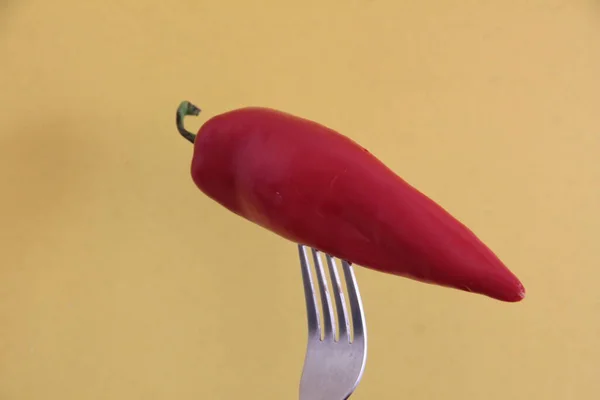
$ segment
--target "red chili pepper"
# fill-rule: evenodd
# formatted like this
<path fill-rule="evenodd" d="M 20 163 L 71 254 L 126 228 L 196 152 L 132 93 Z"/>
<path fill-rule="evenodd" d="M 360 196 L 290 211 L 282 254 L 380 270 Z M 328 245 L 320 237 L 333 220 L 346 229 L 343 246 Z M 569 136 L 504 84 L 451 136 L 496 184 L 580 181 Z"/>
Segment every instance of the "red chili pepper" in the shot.
<path fill-rule="evenodd" d="M 188 102 L 182 102 L 177 113 L 177 125 L 180 133 L 195 145 L 190 173 L 196 185 L 202 192 L 232 212 L 291 241 L 313 247 L 334 256 L 368 268 L 424 282 L 485 295 L 502 301 L 517 302 L 524 298 L 525 290 L 522 284 L 488 247 L 470 230 L 436 203 L 406 182 L 365 149 L 350 139 L 323 125 L 282 112 L 266 108 L 241 108 L 212 117 L 199 130 L 197 136 L 185 130 L 182 123 L 184 115 L 198 115 L 200 110 Z"/>

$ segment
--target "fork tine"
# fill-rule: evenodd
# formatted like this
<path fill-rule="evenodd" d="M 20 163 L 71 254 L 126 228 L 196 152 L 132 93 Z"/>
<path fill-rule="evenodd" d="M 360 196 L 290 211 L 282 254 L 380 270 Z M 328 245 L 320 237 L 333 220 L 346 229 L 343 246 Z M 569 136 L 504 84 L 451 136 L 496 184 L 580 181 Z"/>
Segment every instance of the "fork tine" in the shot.
<path fill-rule="evenodd" d="M 333 314 L 333 310 L 324 267 L 321 257 L 319 255 L 319 251 L 313 248 L 312 251 L 315 267 L 317 274 L 317 279 L 319 287 L 321 301 L 323 310 L 324 339 L 335 338 L 336 332 L 336 326 Z"/>
<path fill-rule="evenodd" d="M 319 250 L 311 247 L 321 298 L 321 307 L 316 296 L 309 264 L 308 246 L 299 245 L 299 250 L 309 323 L 309 336 L 299 388 L 299 400 L 319 400 L 348 399 L 360 382 L 365 368 L 367 353 L 367 336 L 363 309 L 356 279 L 350 262 L 341 260 L 346 282 L 348 304 L 345 304 L 338 264 L 335 258 L 324 252 L 328 265 L 328 271 L 331 276 L 332 294 L 335 298 L 338 318 L 336 322 L 327 285 L 325 268 Z M 335 334 L 338 324 L 340 331 L 340 339 L 336 341 Z M 329 333 L 322 337 L 320 326 Z M 349 315 L 351 315 L 354 329 L 350 329 Z M 330 328 L 325 327 L 326 323 L 331 324 Z M 322 318 L 320 312 L 324 314 Z"/>
<path fill-rule="evenodd" d="M 298 247 L 305 297 L 306 304 L 309 336 L 316 336 L 320 338 L 321 330 L 320 332 L 319 314 L 316 296 L 315 294 L 312 276 L 310 269 L 309 259 L 305 247 L 299 244 Z"/>
<path fill-rule="evenodd" d="M 352 267 L 350 263 L 342 259 L 342 263 L 348 291 L 349 302 L 352 315 L 353 327 L 353 342 L 357 340 L 364 340 L 364 335 L 366 330 L 364 322 L 364 311 L 355 275 Z"/>
<path fill-rule="evenodd" d="M 333 293 L 336 305 L 339 334 L 339 341 L 349 341 L 349 322 L 345 299 L 335 259 L 331 255 L 327 254 L 327 263 L 332 282 L 333 289 Z"/>

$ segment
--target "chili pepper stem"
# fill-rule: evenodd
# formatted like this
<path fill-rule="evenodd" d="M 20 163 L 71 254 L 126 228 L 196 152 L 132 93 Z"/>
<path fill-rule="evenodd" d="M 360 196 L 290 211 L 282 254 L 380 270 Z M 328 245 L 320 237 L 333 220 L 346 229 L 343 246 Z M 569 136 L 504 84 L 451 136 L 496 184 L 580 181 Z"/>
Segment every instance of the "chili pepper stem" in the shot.
<path fill-rule="evenodd" d="M 176 117 L 176 122 L 177 128 L 180 134 L 186 139 L 192 143 L 194 143 L 197 135 L 185 129 L 183 122 L 184 117 L 189 115 L 198 116 L 201 110 L 196 106 L 188 101 L 182 101 L 179 106 L 177 110 Z"/>

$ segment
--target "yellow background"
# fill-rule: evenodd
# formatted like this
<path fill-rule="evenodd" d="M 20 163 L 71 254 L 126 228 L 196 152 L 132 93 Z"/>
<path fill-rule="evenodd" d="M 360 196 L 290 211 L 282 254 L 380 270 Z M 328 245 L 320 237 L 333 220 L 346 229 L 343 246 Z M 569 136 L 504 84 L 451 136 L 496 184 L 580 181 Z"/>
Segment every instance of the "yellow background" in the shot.
<path fill-rule="evenodd" d="M 189 99 L 204 108 L 200 118 L 187 124 L 195 129 L 210 116 L 244 105 L 270 106 L 322 122 L 357 140 L 405 178 L 470 226 L 522 280 L 529 292 L 525 302 L 510 305 L 467 293 L 425 285 L 358 268 L 370 336 L 369 356 L 364 377 L 353 399 L 545 399 L 600 399 L 600 257 L 598 247 L 600 219 L 600 5 L 597 1 L 520 0 L 476 2 L 472 1 L 312 0 L 298 1 L 184 0 L 172 3 L 156 0 L 0 0 L 0 399 L 296 399 L 305 346 L 305 312 L 295 245 L 240 219 L 211 202 L 195 188 L 189 173 L 192 146 L 176 134 L 173 115 L 180 100 Z"/>

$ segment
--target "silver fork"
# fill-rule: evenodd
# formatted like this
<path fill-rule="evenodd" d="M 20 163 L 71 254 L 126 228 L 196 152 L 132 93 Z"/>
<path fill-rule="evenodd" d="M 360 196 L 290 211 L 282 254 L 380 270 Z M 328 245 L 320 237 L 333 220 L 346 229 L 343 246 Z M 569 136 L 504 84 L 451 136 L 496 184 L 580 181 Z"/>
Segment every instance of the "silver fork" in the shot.
<path fill-rule="evenodd" d="M 307 248 L 302 245 L 298 245 L 306 302 L 308 325 L 308 343 L 300 385 L 300 400 L 346 400 L 354 392 L 362 377 L 366 363 L 367 351 L 367 333 L 363 307 L 357 283 L 352 266 L 346 260 L 341 262 L 348 292 L 348 300 L 352 322 L 351 330 L 344 295 L 335 259 L 326 253 L 327 265 L 333 287 L 333 296 L 335 300 L 338 324 L 335 318 L 323 263 L 318 250 L 311 248 L 312 255 L 317 275 L 317 282 L 323 311 L 322 319 L 314 287 Z"/>

